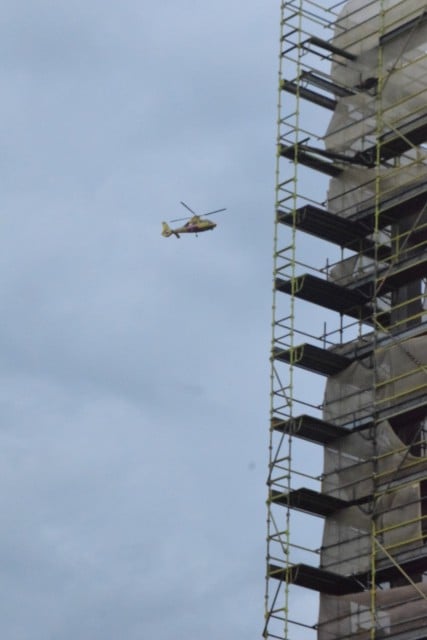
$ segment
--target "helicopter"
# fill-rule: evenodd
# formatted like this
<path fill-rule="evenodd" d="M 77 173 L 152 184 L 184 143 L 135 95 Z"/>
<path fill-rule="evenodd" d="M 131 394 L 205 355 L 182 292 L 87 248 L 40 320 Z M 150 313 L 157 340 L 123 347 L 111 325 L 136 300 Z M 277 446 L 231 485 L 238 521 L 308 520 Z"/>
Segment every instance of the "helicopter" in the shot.
<path fill-rule="evenodd" d="M 174 235 L 178 238 L 180 238 L 180 234 L 185 233 L 195 233 L 197 238 L 198 233 L 206 231 L 213 230 L 217 225 L 213 222 L 202 217 L 215 214 L 226 210 L 226 208 L 222 208 L 199 215 L 194 212 L 187 204 L 181 201 L 180 204 L 186 208 L 192 215 L 191 217 L 172 220 L 171 223 L 187 220 L 186 224 L 180 227 L 173 229 L 169 227 L 168 223 L 162 221 L 162 236 L 167 237 Z"/>

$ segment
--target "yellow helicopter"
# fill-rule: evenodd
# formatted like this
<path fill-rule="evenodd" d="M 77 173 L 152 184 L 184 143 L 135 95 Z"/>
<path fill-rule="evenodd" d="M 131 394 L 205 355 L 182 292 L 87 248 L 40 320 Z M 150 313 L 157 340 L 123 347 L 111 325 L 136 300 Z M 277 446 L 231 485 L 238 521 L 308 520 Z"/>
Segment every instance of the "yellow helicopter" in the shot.
<path fill-rule="evenodd" d="M 215 214 L 221 212 L 226 211 L 226 208 L 211 211 L 201 215 L 196 214 L 187 204 L 181 201 L 181 203 L 192 215 L 191 217 L 172 220 L 171 223 L 187 220 L 187 221 L 183 226 L 173 229 L 169 227 L 168 223 L 162 221 L 162 236 L 167 237 L 174 235 L 178 238 L 180 238 L 180 234 L 185 233 L 193 233 L 197 235 L 202 232 L 214 229 L 217 225 L 213 222 L 202 217 Z"/>

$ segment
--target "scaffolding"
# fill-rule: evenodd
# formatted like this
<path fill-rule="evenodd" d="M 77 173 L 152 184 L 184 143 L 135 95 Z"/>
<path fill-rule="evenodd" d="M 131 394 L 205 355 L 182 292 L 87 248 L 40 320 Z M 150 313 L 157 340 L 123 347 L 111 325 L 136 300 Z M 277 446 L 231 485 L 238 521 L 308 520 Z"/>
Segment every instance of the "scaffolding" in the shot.
<path fill-rule="evenodd" d="M 427 640 L 427 344 L 426 285 L 427 273 L 427 3 L 423 0 L 281 1 L 271 371 L 271 410 L 267 512 L 267 552 L 264 638 L 283 640 L 329 640 L 389 638 L 396 640 Z"/>

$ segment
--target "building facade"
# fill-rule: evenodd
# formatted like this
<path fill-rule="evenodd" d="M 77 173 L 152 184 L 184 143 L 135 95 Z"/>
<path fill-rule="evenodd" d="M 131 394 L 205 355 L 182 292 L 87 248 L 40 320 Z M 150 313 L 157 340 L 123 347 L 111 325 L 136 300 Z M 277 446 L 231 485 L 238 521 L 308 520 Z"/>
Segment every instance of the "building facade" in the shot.
<path fill-rule="evenodd" d="M 427 452 L 426 443 L 427 389 L 427 317 L 425 307 L 425 285 L 427 274 L 427 3 L 419 0 L 355 0 L 317 3 L 305 0 L 281 3 L 272 355 L 270 449 L 265 617 L 264 638 L 337 640 L 379 638 L 418 640 L 427 638 Z"/>

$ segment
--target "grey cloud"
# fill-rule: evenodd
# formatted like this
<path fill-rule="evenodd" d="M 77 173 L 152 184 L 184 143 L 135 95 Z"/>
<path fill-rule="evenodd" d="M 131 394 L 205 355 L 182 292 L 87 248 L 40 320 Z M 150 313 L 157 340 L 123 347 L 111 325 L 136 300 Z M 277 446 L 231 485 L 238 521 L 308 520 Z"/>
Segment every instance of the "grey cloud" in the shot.
<path fill-rule="evenodd" d="M 185 637 L 240 638 L 261 633 L 264 579 L 264 513 L 269 393 L 268 373 L 273 205 L 277 11 L 263 2 L 203 5 L 195 2 L 40 2 L 5 2 L 0 23 L 3 98 L 0 110 L 2 188 L 0 192 L 0 465 L 2 521 L 0 550 L 3 578 L 0 582 L 0 631 L 7 640 L 97 640 Z M 181 217 L 180 199 L 199 211 L 227 206 L 214 233 L 169 240 L 160 237 L 160 221 Z"/>

